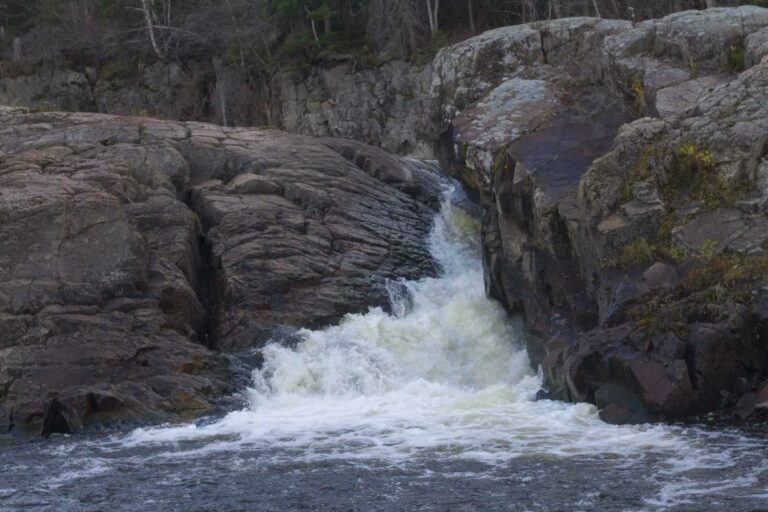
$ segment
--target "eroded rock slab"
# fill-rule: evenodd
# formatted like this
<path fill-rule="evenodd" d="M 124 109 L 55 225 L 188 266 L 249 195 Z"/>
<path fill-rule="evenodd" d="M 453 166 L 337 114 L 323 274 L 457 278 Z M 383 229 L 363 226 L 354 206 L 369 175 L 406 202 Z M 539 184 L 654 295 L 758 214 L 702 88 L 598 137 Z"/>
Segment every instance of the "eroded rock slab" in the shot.
<path fill-rule="evenodd" d="M 432 166 L 401 160 L 359 143 L 315 140 L 271 130 L 228 129 L 199 123 L 181 123 L 88 114 L 29 114 L 5 108 L 0 141 L 0 429 L 35 433 L 66 432 L 106 422 L 140 422 L 192 417 L 215 410 L 217 397 L 229 389 L 227 361 L 211 349 L 227 350 L 263 344 L 276 332 L 325 325 L 372 305 L 386 305 L 385 279 L 414 278 L 435 272 L 426 244 L 442 182 Z"/>

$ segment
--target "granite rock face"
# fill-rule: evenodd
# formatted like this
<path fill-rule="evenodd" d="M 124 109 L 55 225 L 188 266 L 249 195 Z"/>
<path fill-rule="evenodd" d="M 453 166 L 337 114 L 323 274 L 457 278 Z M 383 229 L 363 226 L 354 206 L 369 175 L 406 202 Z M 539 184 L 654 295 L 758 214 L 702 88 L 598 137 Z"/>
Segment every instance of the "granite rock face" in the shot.
<path fill-rule="evenodd" d="M 436 138 L 434 114 L 434 101 L 430 95 L 431 67 L 397 61 L 387 63 L 380 67 L 368 69 L 357 69 L 354 61 L 344 58 L 315 65 L 308 76 L 285 73 L 276 78 L 273 90 L 279 102 L 281 125 L 286 131 L 321 137 L 338 137 L 349 138 L 380 146 L 390 152 L 428 158 L 433 158 L 433 142 Z"/>
<path fill-rule="evenodd" d="M 767 109 L 765 85 L 768 66 L 760 50 L 768 21 L 768 9 L 744 8 L 686 12 L 638 24 L 585 18 L 557 20 L 495 30 L 442 50 L 433 63 L 433 91 L 441 124 L 440 155 L 444 165 L 476 192 L 484 209 L 483 237 L 487 292 L 513 312 L 520 312 L 547 343 L 531 342 L 528 350 L 535 365 L 543 365 L 549 396 L 597 403 L 605 420 L 619 423 L 682 417 L 736 404 L 745 387 L 756 386 L 768 370 L 767 327 L 761 307 L 768 279 L 766 187 Z"/>
<path fill-rule="evenodd" d="M 215 410 L 217 398 L 229 389 L 228 364 L 218 351 L 257 346 L 277 333 L 329 324 L 347 313 L 386 303 L 385 280 L 430 275 L 435 271 L 426 243 L 442 182 L 428 165 L 418 165 L 351 141 L 320 141 L 271 130 L 227 129 L 211 125 L 87 114 L 30 114 L 7 108 L 0 113 L 0 392 L 0 427 L 4 431 L 36 433 L 67 432 L 101 424 L 185 419 Z"/>
<path fill-rule="evenodd" d="M 203 62 L 157 63 L 134 70 L 124 63 L 112 63 L 99 69 L 88 68 L 84 71 L 63 68 L 23 75 L 0 78 L 0 104 L 46 110 L 85 111 L 124 115 L 152 116 L 164 119 L 206 121 L 233 126 L 270 125 L 294 133 L 320 137 L 343 137 L 378 145 L 391 152 L 422 158 L 434 158 L 433 143 L 435 137 L 434 102 L 429 93 L 432 75 L 430 66 L 395 61 L 376 67 L 362 65 L 350 56 L 339 55 L 326 58 L 306 72 L 281 72 L 262 82 L 249 79 L 240 69 L 234 70 Z"/>

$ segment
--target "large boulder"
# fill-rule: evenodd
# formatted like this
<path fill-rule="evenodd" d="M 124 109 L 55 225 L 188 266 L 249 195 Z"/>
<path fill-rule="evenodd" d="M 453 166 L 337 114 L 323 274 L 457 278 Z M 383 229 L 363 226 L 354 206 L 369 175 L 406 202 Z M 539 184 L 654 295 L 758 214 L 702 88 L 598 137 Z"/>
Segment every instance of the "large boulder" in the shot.
<path fill-rule="evenodd" d="M 445 166 L 475 191 L 483 207 L 483 254 L 487 291 L 513 312 L 520 312 L 539 335 L 528 348 L 534 365 L 542 364 L 550 396 L 597 403 L 607 421 L 634 422 L 658 418 L 677 418 L 735 404 L 743 391 L 766 376 L 765 324 L 756 305 L 768 278 L 766 234 L 768 194 L 766 75 L 768 64 L 761 50 L 768 19 L 768 9 L 743 7 L 686 12 L 637 24 L 579 18 L 517 26 L 492 31 L 442 50 L 434 62 L 433 95 L 437 98 L 442 133 L 440 154 Z"/>
<path fill-rule="evenodd" d="M 432 275 L 435 269 L 426 244 L 441 186 L 434 168 L 392 157 L 358 143 L 324 142 L 271 130 L 229 129 L 209 125 L 87 114 L 30 114 L 4 108 L 0 140 L 0 429 L 35 433 L 72 432 L 84 427 L 127 421 L 140 422 L 189 418 L 216 410 L 218 397 L 229 390 L 229 367 L 218 351 L 253 347 L 298 328 L 323 326 L 372 305 L 386 306 L 385 280 Z"/>

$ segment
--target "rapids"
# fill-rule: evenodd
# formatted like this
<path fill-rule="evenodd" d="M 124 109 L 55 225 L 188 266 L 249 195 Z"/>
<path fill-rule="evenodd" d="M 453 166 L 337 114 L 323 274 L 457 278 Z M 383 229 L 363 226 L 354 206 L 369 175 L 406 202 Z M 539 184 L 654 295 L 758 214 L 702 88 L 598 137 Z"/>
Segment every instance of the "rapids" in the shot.
<path fill-rule="evenodd" d="M 339 325 L 316 331 L 300 330 L 295 347 L 274 343 L 263 349 L 264 365 L 253 372 L 250 387 L 242 394 L 242 407 L 226 415 L 186 425 L 143 428 L 119 435 L 58 437 L 38 442 L 0 441 L 0 510 L 392 510 L 626 511 L 657 510 L 768 510 L 768 443 L 761 436 L 739 431 L 686 426 L 612 426 L 600 421 L 593 406 L 534 399 L 542 380 L 531 368 L 522 341 L 523 331 L 497 304 L 485 297 L 476 220 L 461 208 L 461 189 L 449 189 L 431 235 L 430 248 L 441 269 L 439 277 L 389 284 L 393 314 L 377 309 L 346 317 Z"/>

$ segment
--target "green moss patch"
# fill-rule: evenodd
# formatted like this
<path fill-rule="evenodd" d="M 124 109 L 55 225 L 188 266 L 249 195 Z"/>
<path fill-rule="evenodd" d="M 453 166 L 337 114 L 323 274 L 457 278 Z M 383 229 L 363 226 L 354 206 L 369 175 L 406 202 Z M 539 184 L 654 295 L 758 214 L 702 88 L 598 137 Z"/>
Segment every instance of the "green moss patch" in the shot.
<path fill-rule="evenodd" d="M 682 250 L 674 244 L 671 233 L 674 227 L 683 223 L 685 219 L 669 216 L 663 220 L 654 238 L 639 238 L 624 246 L 616 257 L 607 262 L 608 268 L 627 267 L 637 267 L 650 264 L 654 261 L 663 260 L 678 262 L 685 258 Z"/>
<path fill-rule="evenodd" d="M 718 171 L 710 151 L 695 144 L 683 143 L 674 150 L 670 167 L 666 171 L 664 179 L 659 182 L 659 192 L 667 202 L 678 202 L 687 198 L 694 201 L 700 201 L 709 208 L 733 204 L 746 190 L 747 184 L 743 182 L 732 183 L 725 180 Z"/>
<path fill-rule="evenodd" d="M 768 255 L 749 255 L 728 251 L 717 254 L 708 254 L 704 250 L 705 255 L 698 259 L 696 264 L 688 271 L 682 284 L 685 291 L 691 293 L 708 289 L 715 286 L 724 287 L 729 290 L 734 291 L 738 289 L 743 285 L 758 281 L 768 281 Z"/>
<path fill-rule="evenodd" d="M 727 68 L 730 72 L 740 73 L 746 69 L 746 51 L 744 38 L 740 37 L 730 45 L 728 49 Z"/>

